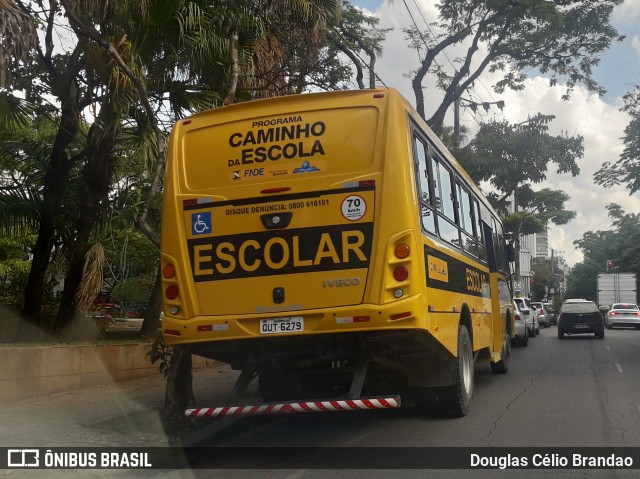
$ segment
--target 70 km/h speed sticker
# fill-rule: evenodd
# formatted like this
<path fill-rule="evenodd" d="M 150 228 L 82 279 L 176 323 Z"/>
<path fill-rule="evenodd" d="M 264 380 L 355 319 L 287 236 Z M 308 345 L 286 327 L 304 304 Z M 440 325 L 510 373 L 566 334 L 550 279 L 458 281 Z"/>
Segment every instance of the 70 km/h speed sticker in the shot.
<path fill-rule="evenodd" d="M 365 215 L 366 211 L 366 204 L 365 199 L 358 195 L 351 195 L 343 200 L 341 208 L 343 217 L 350 221 L 356 221 L 361 219 Z"/>

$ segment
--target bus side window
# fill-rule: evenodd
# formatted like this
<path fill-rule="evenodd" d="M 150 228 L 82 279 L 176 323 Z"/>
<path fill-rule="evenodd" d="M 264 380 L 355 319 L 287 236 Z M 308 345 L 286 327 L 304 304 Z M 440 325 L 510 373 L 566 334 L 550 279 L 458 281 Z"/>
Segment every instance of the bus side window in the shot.
<path fill-rule="evenodd" d="M 463 230 L 469 234 L 473 235 L 473 229 L 471 212 L 470 197 L 468 192 L 458 183 L 456 183 L 459 202 L 459 211 L 460 225 Z"/>
<path fill-rule="evenodd" d="M 456 220 L 455 215 L 455 207 L 454 200 L 451 177 L 451 173 L 443 164 L 436 160 L 434 160 L 432 164 L 437 165 L 437 176 L 434 169 L 434 176 L 439 180 L 437 189 L 440 194 L 439 211 L 450 220 L 455 223 Z"/>
<path fill-rule="evenodd" d="M 478 201 L 474 198 L 471 203 L 472 211 L 473 231 L 475 246 L 477 253 L 477 257 L 481 260 L 486 261 L 485 246 L 483 240 L 482 233 L 482 225 L 479 208 Z"/>
<path fill-rule="evenodd" d="M 483 235 L 484 235 L 487 258 L 488 263 L 490 272 L 496 272 L 497 268 L 495 252 L 494 235 L 492 230 L 490 226 L 482 220 Z"/>
<path fill-rule="evenodd" d="M 497 242 L 498 252 L 498 269 L 503 272 L 508 272 L 509 270 L 508 258 L 506 252 L 507 251 L 506 242 L 502 228 L 502 224 L 496 223 L 495 228 L 497 232 L 498 238 Z"/>
<path fill-rule="evenodd" d="M 495 219 L 496 218 L 492 218 L 492 225 L 494 237 L 493 240 L 493 244 L 496 254 L 495 253 L 496 264 L 497 270 L 502 271 L 508 271 L 505 267 L 506 263 L 504 252 L 505 247 L 505 243 L 504 238 L 502 234 L 502 229 L 498 225 Z"/>
<path fill-rule="evenodd" d="M 474 227 L 472 206 L 470 194 L 468 192 L 459 182 L 456 182 L 456 187 L 458 202 L 458 214 L 461 230 L 462 246 L 465 251 L 477 257 L 479 254 L 476 240 L 474 236 Z"/>
<path fill-rule="evenodd" d="M 414 137 L 415 160 L 419 199 L 422 223 L 423 228 L 427 231 L 434 234 L 436 233 L 435 216 L 432 205 L 430 190 L 430 180 L 427 161 L 427 147 L 419 138 Z"/>
<path fill-rule="evenodd" d="M 435 157 L 431 157 L 432 170 L 434 177 L 436 202 L 439 214 L 438 227 L 439 233 L 441 238 L 457 247 L 461 248 L 459 228 L 456 223 L 455 212 L 455 206 L 452 187 L 451 174 L 447 168 L 439 161 Z"/>

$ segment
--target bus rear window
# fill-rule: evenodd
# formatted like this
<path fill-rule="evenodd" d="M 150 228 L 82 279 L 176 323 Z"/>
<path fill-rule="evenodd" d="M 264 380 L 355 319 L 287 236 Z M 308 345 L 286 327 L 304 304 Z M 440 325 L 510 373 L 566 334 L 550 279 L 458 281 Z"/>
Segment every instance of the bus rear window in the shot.
<path fill-rule="evenodd" d="M 343 109 L 331 109 L 257 117 L 245 120 L 217 124 L 215 110 L 209 117 L 205 116 L 193 122 L 193 129 L 188 129 L 183 136 L 181 147 L 181 164 L 188 188 L 192 191 L 198 191 L 250 182 L 256 183 L 305 178 L 316 176 L 352 173 L 369 169 L 373 162 L 375 143 L 378 124 L 378 110 L 372 106 Z"/>

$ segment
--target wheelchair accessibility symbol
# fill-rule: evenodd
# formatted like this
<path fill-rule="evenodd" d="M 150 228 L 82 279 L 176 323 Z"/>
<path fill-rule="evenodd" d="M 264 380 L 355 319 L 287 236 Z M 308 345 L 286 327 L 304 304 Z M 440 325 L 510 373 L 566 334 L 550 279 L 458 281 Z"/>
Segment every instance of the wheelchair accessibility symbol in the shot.
<path fill-rule="evenodd" d="M 210 233 L 212 229 L 211 226 L 211 212 L 205 212 L 203 213 L 195 213 L 191 215 L 192 227 L 192 235 L 200 235 Z"/>

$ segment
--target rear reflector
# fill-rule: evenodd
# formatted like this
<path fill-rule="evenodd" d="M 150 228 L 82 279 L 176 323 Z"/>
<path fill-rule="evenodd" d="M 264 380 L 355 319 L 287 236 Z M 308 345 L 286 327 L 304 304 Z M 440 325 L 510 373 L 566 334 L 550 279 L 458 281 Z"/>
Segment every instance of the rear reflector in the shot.
<path fill-rule="evenodd" d="M 180 336 L 181 334 L 180 332 L 176 330 L 164 329 L 163 332 L 163 334 L 167 335 Z"/>
<path fill-rule="evenodd" d="M 213 325 L 201 325 L 197 326 L 197 332 L 202 332 L 213 331 Z"/>
<path fill-rule="evenodd" d="M 390 320 L 398 320 L 412 317 L 412 313 L 410 312 L 405 312 L 396 314 L 390 316 Z"/>
<path fill-rule="evenodd" d="M 390 396 L 348 400 L 313 401 L 280 403 L 257 405 L 235 406 L 189 409 L 184 412 L 186 416 L 192 418 L 199 418 L 233 416 L 274 414 L 314 412 L 326 412 L 380 409 L 400 408 L 401 400 L 400 396 Z"/>
<path fill-rule="evenodd" d="M 347 324 L 356 323 L 369 322 L 371 317 L 367 316 L 355 316 L 353 317 L 337 317 L 336 319 L 336 323 L 339 324 Z"/>

